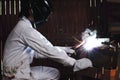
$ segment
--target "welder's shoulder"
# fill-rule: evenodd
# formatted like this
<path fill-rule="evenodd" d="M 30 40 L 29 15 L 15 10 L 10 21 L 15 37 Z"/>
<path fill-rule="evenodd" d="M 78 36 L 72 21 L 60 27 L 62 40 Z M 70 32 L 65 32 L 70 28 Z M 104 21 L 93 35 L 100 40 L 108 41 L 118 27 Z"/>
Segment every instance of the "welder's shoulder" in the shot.
<path fill-rule="evenodd" d="M 17 34 L 20 34 L 25 32 L 29 32 L 31 28 L 31 23 L 29 21 L 29 23 L 21 20 L 19 21 L 18 22 L 15 27 L 14 30 Z"/>
<path fill-rule="evenodd" d="M 20 30 L 28 27 L 30 25 L 27 25 L 31 23 L 29 23 L 21 20 L 19 21 L 18 22 L 15 27 L 16 27 L 16 29 Z"/>

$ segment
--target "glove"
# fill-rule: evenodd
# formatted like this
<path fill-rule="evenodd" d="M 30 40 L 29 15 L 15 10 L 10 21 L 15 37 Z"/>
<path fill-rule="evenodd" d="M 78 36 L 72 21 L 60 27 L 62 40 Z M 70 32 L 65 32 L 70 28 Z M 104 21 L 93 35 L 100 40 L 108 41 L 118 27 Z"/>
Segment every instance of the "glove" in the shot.
<path fill-rule="evenodd" d="M 54 47 L 59 48 L 65 51 L 68 55 L 69 56 L 73 55 L 71 54 L 76 54 L 75 50 L 73 49 L 71 48 L 73 47 L 64 47 L 60 46 L 56 46 Z"/>
<path fill-rule="evenodd" d="M 63 50 L 67 53 L 75 53 L 75 49 L 74 51 L 71 47 L 64 47 Z"/>
<path fill-rule="evenodd" d="M 81 58 L 83 59 L 76 60 L 75 65 L 74 63 L 73 71 L 77 71 L 85 69 L 89 67 L 92 67 L 92 63 L 90 59 L 86 58 Z"/>
<path fill-rule="evenodd" d="M 69 56 L 74 55 L 72 54 L 76 55 L 76 53 L 74 49 L 71 48 L 73 47 L 62 47 L 62 48 L 68 55 Z"/>

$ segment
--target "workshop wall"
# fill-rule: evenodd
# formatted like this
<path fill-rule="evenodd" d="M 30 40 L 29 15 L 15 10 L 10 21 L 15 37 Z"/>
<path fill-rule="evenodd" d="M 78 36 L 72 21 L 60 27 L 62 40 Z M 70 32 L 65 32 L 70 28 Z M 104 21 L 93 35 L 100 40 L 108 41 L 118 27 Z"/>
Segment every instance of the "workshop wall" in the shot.
<path fill-rule="evenodd" d="M 0 0 L 0 42 L 1 40 L 0 44 L 1 46 L 0 47 L 1 47 L 0 51 L 1 53 L 1 57 L 2 55 L 3 49 L 5 41 L 6 41 L 7 37 L 8 36 L 10 32 L 13 28 L 17 22 L 19 18 L 18 17 L 19 12 L 21 7 L 20 4 L 21 3 L 20 0 Z"/>
<path fill-rule="evenodd" d="M 75 1 L 71 0 L 52 0 L 53 2 L 52 1 L 53 12 L 50 16 L 48 22 L 48 23 L 39 28 L 39 31 L 45 35 L 54 45 L 73 45 L 74 42 L 73 41 L 72 36 L 80 35 L 81 34 L 81 30 L 82 32 L 86 26 L 87 27 L 91 20 L 90 21 L 91 17 L 90 10 L 90 5 L 89 0 L 73 0 Z"/>

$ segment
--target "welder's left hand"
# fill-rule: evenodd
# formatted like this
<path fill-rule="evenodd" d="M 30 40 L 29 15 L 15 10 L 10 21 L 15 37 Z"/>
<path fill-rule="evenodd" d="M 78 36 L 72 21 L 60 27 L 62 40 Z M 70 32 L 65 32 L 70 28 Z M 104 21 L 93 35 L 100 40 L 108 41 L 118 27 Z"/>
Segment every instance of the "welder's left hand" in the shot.
<path fill-rule="evenodd" d="M 75 50 L 71 47 L 65 47 L 63 48 L 64 50 L 68 55 L 69 56 L 74 55 L 72 54 L 76 55 L 76 54 Z"/>
<path fill-rule="evenodd" d="M 63 50 L 70 56 L 73 54 L 75 54 L 75 51 L 76 50 L 72 49 L 72 47 L 66 47 L 56 46 Z"/>
<path fill-rule="evenodd" d="M 71 48 L 73 47 L 64 47 L 63 50 L 67 53 L 74 53 L 75 51 L 75 50 Z"/>

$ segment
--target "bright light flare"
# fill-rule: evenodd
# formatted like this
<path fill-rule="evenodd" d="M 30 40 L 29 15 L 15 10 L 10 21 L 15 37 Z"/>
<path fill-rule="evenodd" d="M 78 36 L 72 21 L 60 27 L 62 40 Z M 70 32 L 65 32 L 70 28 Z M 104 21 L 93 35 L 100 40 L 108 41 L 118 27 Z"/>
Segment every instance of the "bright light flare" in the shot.
<path fill-rule="evenodd" d="M 101 43 L 104 42 L 109 42 L 109 38 L 97 38 L 93 36 L 89 36 L 85 41 L 85 44 L 83 45 L 84 49 L 88 50 L 88 51 L 93 49 L 94 48 L 100 47 L 104 45 L 104 44 Z"/>
<path fill-rule="evenodd" d="M 86 50 L 88 51 L 93 49 L 94 48 L 101 47 L 105 45 L 105 44 L 102 43 L 105 42 L 109 42 L 110 41 L 109 38 L 97 38 L 97 31 L 95 30 L 91 31 L 91 30 L 87 28 L 87 30 L 86 28 L 84 32 L 82 32 L 82 41 L 80 41 L 74 37 L 72 38 L 75 40 L 80 44 L 75 45 L 75 48 L 81 47 L 81 46 Z"/>

